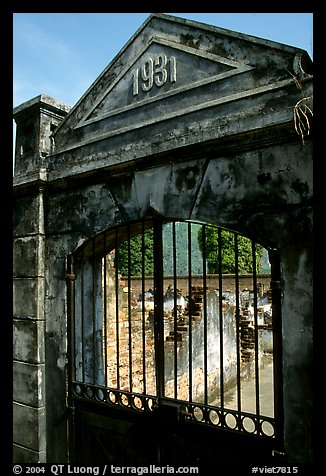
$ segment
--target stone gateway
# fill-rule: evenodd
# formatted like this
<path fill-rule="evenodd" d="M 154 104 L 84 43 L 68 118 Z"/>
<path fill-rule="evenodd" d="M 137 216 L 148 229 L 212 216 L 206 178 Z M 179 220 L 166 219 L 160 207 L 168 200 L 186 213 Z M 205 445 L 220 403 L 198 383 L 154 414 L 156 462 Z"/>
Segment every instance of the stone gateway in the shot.
<path fill-rule="evenodd" d="M 14 463 L 39 462 L 138 466 L 154 465 L 197 466 L 233 460 L 283 464 L 312 463 L 312 126 L 312 61 L 304 50 L 164 14 L 152 14 L 72 108 L 43 94 L 13 109 L 17 126 L 14 183 L 14 266 L 13 347 Z M 217 253 L 215 274 L 209 275 L 206 265 L 211 227 L 215 230 Z M 245 280 L 240 269 L 242 240 L 247 240 L 251 264 Z M 271 415 L 263 408 L 266 397 L 262 387 L 267 369 L 271 369 L 269 392 L 274 403 Z M 233 270 L 221 269 L 228 236 L 232 241 Z M 259 246 L 269 258 L 270 271 L 261 276 Z M 141 254 L 138 274 L 132 271 L 135 247 Z M 243 393 L 252 391 L 253 407 L 244 407 Z M 201 257 L 200 272 L 193 272 L 195 255 Z M 177 271 L 183 245 L 185 255 L 182 273 Z M 181 227 L 185 233 L 181 246 L 178 241 Z M 166 260 L 173 275 L 166 277 Z M 170 229 L 168 246 L 165 230 Z"/>

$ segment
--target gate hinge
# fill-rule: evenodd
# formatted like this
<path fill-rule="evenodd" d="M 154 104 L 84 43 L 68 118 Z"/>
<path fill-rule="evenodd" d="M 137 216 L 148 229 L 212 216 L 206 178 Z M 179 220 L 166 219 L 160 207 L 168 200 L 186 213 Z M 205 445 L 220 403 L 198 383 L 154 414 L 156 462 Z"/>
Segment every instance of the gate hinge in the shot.
<path fill-rule="evenodd" d="M 66 405 L 66 407 L 68 411 L 69 412 L 73 414 L 75 413 L 75 407 L 71 405 Z"/>
<path fill-rule="evenodd" d="M 273 289 L 276 290 L 282 290 L 282 284 L 280 280 L 271 280 L 270 282 L 270 286 L 273 291 Z"/>

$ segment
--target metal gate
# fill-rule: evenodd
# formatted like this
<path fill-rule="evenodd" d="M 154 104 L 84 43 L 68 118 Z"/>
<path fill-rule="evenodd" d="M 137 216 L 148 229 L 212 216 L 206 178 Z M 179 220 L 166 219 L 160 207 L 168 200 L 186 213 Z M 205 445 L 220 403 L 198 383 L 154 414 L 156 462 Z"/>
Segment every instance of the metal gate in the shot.
<path fill-rule="evenodd" d="M 91 239 L 69 256 L 67 269 L 69 332 L 69 355 L 70 461 L 75 462 L 102 462 L 116 464 L 210 464 L 216 458 L 227 461 L 236 454 L 244 461 L 268 461 L 275 451 L 282 452 L 282 397 L 280 283 L 280 270 L 278 254 L 233 231 L 208 224 L 186 221 L 166 221 L 153 219 L 116 227 Z"/>

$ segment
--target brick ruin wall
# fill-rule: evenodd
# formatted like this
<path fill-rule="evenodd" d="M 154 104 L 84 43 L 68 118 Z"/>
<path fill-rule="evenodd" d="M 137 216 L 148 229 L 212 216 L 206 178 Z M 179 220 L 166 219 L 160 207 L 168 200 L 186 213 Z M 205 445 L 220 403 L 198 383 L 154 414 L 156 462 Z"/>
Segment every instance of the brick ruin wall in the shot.
<path fill-rule="evenodd" d="M 117 300 L 114 266 L 107 260 L 106 285 L 107 297 L 106 301 L 107 309 L 106 316 L 107 336 L 105 344 L 107 355 L 107 386 L 137 393 L 156 395 L 154 331 L 154 322 L 153 301 L 146 301 L 144 311 L 138 299 L 142 292 L 142 279 L 132 277 L 129 284 L 126 278 L 119 278 Z M 190 312 L 188 303 L 183 309 L 177 305 L 176 330 L 173 308 L 173 297 L 170 306 L 165 307 L 164 317 L 165 383 L 165 396 L 185 400 L 189 400 L 189 314 L 191 314 L 192 364 L 192 400 L 203 402 L 205 376 L 204 371 L 205 366 L 203 354 L 204 330 L 203 308 L 204 302 L 204 290 L 201 277 L 192 278 L 192 308 Z M 209 276 L 207 280 L 207 364 L 206 368 L 209 403 L 214 404 L 219 397 L 220 379 L 220 343 L 219 330 L 216 326 L 219 302 L 217 291 L 218 281 L 217 276 Z M 254 371 L 255 339 L 252 311 L 249 304 L 250 290 L 252 286 L 252 276 L 240 276 L 239 283 L 242 296 L 248 296 L 247 306 L 241 308 L 239 335 L 241 344 L 241 377 L 249 379 Z M 225 389 L 235 384 L 237 372 L 235 303 L 223 299 L 223 358 L 224 362 L 223 375 Z M 269 295 L 270 275 L 258 275 L 260 295 Z M 271 331 L 271 322 L 267 323 L 262 308 L 258 308 L 259 336 L 264 331 Z M 188 279 L 177 277 L 179 297 L 188 295 Z M 223 291 L 234 292 L 234 275 L 223 276 Z M 171 290 L 173 286 L 173 278 L 165 278 L 164 283 L 164 290 Z M 146 278 L 144 289 L 148 290 L 153 289 L 153 278 Z M 262 366 L 263 339 L 259 338 L 259 361 Z M 175 389 L 175 349 L 177 353 L 177 389 Z M 119 316 L 118 325 L 116 318 L 117 311 Z"/>

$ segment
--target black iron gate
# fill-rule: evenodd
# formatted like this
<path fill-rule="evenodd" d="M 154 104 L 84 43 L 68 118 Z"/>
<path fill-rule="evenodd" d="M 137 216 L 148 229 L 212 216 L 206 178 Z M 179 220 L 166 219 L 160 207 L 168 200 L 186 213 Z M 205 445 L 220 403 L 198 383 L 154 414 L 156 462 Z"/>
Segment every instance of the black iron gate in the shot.
<path fill-rule="evenodd" d="M 275 450 L 282 452 L 282 392 L 280 290 L 280 271 L 278 254 L 235 232 L 211 225 L 186 221 L 163 221 L 155 219 L 116 227 L 93 238 L 69 256 L 67 274 L 68 292 L 70 376 L 69 380 L 70 438 L 70 461 L 79 463 L 146 464 L 210 464 L 217 459 L 230 462 L 236 454 L 241 461 L 268 461 Z"/>

